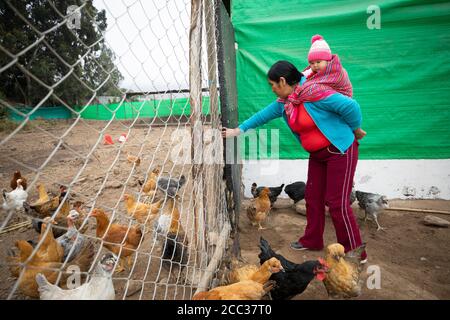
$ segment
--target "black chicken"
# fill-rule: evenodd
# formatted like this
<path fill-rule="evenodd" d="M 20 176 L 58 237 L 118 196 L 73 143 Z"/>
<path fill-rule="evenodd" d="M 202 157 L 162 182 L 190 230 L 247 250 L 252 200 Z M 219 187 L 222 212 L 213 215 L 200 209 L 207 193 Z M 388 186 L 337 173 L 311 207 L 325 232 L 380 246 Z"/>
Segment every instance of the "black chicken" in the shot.
<path fill-rule="evenodd" d="M 388 201 L 387 197 L 382 195 L 364 192 L 360 191 L 356 191 L 356 197 L 358 200 L 359 207 L 365 211 L 365 219 L 366 221 L 369 214 L 375 221 L 377 225 L 377 231 L 386 229 L 379 225 L 377 216 L 381 210 L 388 207 Z"/>
<path fill-rule="evenodd" d="M 163 259 L 162 266 L 169 270 L 173 269 L 171 267 L 172 263 L 178 265 L 181 269 L 186 266 L 188 259 L 188 247 L 185 243 L 187 242 L 182 240 L 184 239 L 179 239 L 184 236 L 180 234 L 171 233 L 169 232 L 165 240 L 162 259 Z"/>
<path fill-rule="evenodd" d="M 260 258 L 260 264 L 263 264 L 267 260 L 275 256 L 281 263 L 285 271 L 283 272 L 275 273 L 271 275 L 270 280 L 275 280 L 277 284 L 275 287 L 270 293 L 273 300 L 282 300 L 291 299 L 295 296 L 302 293 L 306 289 L 308 285 L 315 277 L 320 280 L 323 280 L 327 271 L 326 265 L 324 261 L 307 261 L 301 264 L 294 263 L 286 259 L 282 256 L 274 252 L 267 241 L 261 237 L 259 246 L 261 251 L 258 257 Z"/>
<path fill-rule="evenodd" d="M 304 199 L 305 195 L 305 190 L 306 186 L 305 182 L 301 181 L 298 181 L 288 185 L 284 188 L 285 193 L 293 200 L 294 200 L 294 204 L 303 199 Z"/>
<path fill-rule="evenodd" d="M 284 184 L 280 185 L 282 186 L 276 187 L 268 187 L 270 192 L 269 194 L 269 198 L 271 203 L 271 207 L 273 207 L 273 205 L 276 201 L 278 196 L 280 195 L 283 190 Z M 259 196 L 261 191 L 266 187 L 263 186 L 258 188 L 256 183 L 253 183 L 251 187 L 251 192 L 254 198 L 258 198 Z"/>

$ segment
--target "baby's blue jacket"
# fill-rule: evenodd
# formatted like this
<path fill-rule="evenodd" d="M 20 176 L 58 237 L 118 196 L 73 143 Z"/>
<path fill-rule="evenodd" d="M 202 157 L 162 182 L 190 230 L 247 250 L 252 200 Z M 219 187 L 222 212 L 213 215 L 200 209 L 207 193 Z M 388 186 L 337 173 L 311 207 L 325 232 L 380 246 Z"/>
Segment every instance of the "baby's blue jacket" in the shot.
<path fill-rule="evenodd" d="M 305 108 L 319 129 L 332 144 L 343 153 L 351 146 L 355 138 L 353 131 L 361 126 L 362 118 L 361 110 L 359 104 L 354 100 L 346 96 L 339 93 L 335 93 L 324 99 L 314 102 L 304 102 Z M 262 110 L 258 112 L 238 126 L 244 132 L 250 129 L 258 127 L 263 125 L 271 120 L 282 116 L 287 123 L 287 116 L 284 109 L 284 104 L 280 102 L 274 101 Z M 300 140 L 300 136 L 297 133 L 293 132 L 296 137 Z"/>

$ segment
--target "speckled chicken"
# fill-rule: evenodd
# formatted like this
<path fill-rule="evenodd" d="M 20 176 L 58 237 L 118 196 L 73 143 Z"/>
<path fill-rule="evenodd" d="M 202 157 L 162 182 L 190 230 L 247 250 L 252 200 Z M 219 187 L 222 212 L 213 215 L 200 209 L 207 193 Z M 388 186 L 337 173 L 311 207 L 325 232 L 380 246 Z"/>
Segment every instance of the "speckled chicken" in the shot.
<path fill-rule="evenodd" d="M 387 197 L 382 195 L 364 192 L 360 191 L 356 191 L 356 197 L 358 200 L 359 207 L 365 211 L 365 222 L 367 219 L 368 214 L 373 218 L 377 225 L 377 231 L 386 229 L 381 227 L 378 221 L 378 215 L 383 209 L 388 207 L 388 201 Z"/>

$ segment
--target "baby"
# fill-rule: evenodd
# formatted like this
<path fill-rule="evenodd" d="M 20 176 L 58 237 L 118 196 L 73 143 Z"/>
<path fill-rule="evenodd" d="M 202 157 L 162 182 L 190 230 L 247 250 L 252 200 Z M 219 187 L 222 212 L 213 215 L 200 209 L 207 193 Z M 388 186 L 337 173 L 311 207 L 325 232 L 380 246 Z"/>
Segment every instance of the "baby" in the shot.
<path fill-rule="evenodd" d="M 343 68 L 337 55 L 332 54 L 329 46 L 322 36 L 314 35 L 311 40 L 312 45 L 308 54 L 308 58 L 309 66 L 302 72 L 306 79 L 301 88 L 300 98 L 304 101 L 314 101 L 325 97 L 336 92 L 352 97 L 353 92 L 351 82 L 345 69 Z M 366 135 L 365 130 L 358 129 L 354 132 L 357 139 L 361 139 Z"/>

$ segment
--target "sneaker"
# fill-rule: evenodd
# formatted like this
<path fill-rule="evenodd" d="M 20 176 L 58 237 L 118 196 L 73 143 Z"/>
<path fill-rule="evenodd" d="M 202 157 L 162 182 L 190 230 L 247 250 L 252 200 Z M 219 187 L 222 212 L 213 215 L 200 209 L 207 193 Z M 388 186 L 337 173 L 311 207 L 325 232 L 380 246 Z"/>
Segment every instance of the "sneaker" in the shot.
<path fill-rule="evenodd" d="M 367 260 L 367 255 L 366 251 L 363 251 L 361 255 L 361 259 L 360 264 L 364 264 L 367 263 L 368 259 Z"/>
<path fill-rule="evenodd" d="M 307 250 L 309 248 L 304 247 L 300 242 L 296 241 L 292 242 L 291 241 L 290 247 L 291 249 L 299 251 L 303 250 Z"/>

